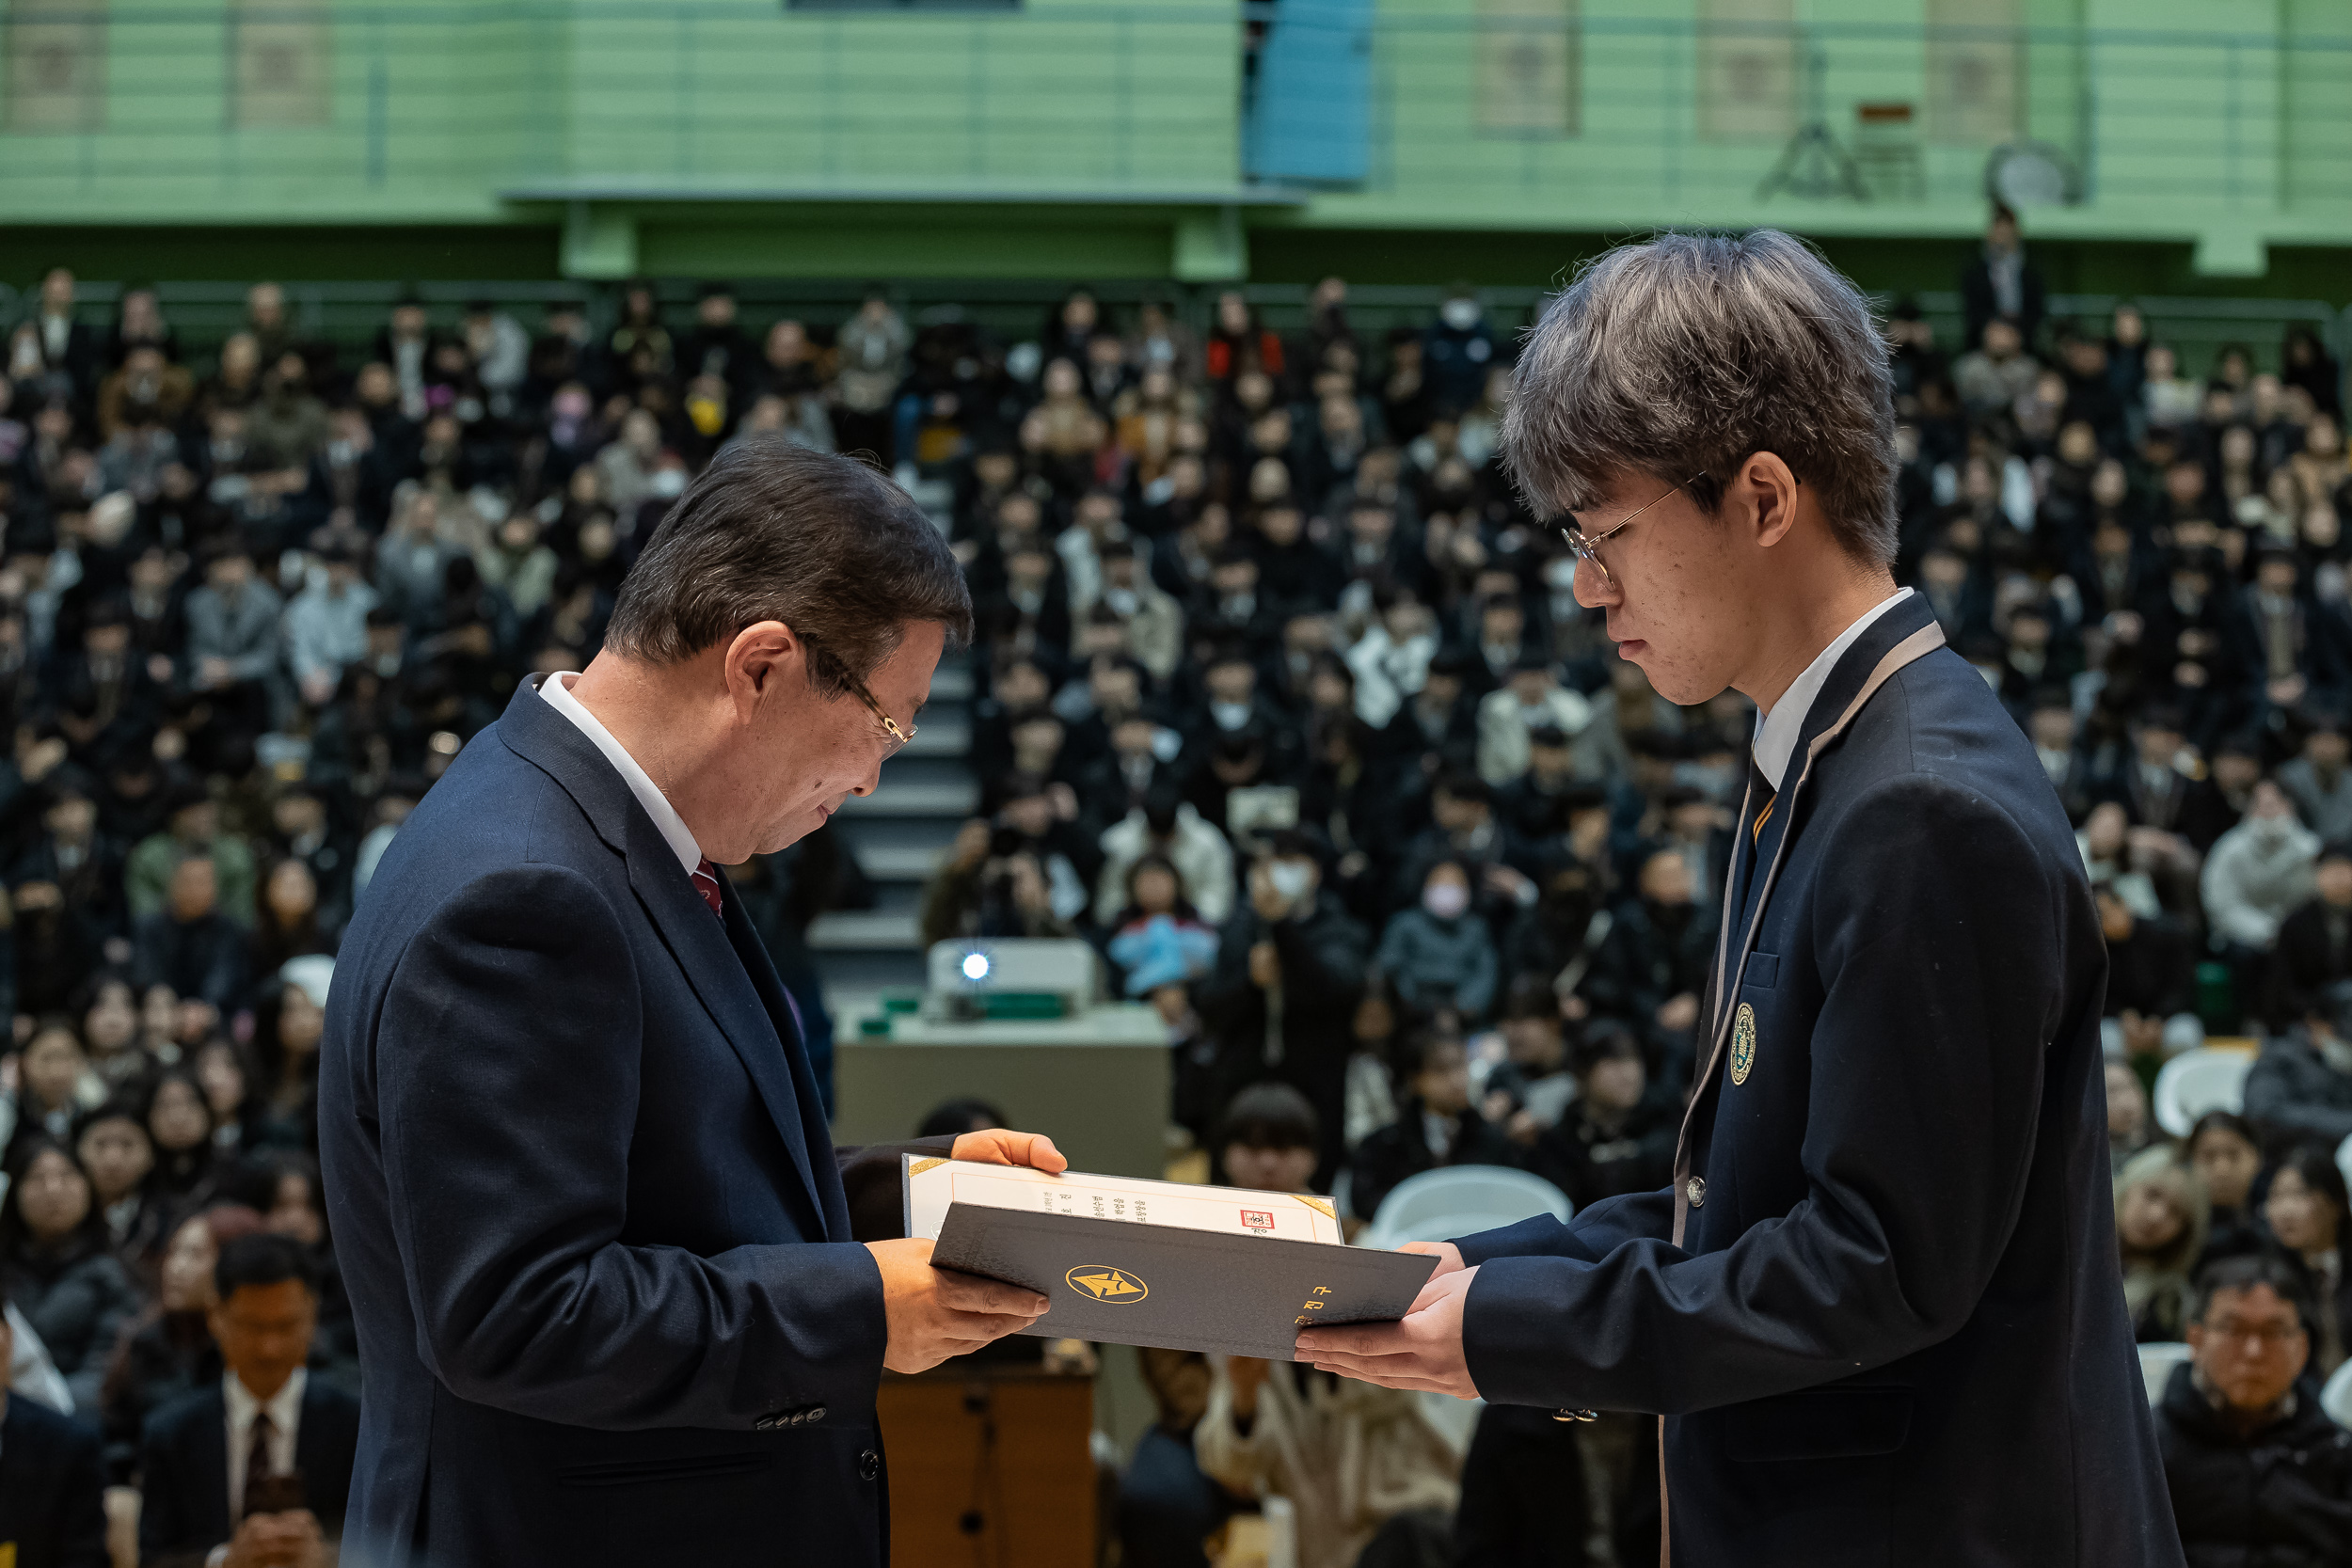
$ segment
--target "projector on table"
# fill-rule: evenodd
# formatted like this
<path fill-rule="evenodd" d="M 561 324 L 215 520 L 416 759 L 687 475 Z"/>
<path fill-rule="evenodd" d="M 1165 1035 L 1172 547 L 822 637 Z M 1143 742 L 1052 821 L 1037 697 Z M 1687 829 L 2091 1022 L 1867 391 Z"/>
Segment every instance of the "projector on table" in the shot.
<path fill-rule="evenodd" d="M 1103 986 L 1102 963 L 1091 945 L 1075 939 L 958 939 L 934 943 L 928 955 L 928 984 L 922 1012 L 931 1019 L 1053 1019 L 1079 1015 L 1100 999 Z"/>

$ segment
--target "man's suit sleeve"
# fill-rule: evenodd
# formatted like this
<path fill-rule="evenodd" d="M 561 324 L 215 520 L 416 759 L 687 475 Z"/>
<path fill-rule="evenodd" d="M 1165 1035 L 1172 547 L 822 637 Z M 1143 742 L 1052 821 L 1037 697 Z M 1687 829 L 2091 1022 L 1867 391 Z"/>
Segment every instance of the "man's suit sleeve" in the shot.
<path fill-rule="evenodd" d="M 2047 1045 L 2065 1025 L 2065 887 L 2006 813 L 1988 800 L 1930 777 L 1906 775 L 1867 794 L 1837 828 L 1830 869 L 1813 901 L 1813 938 L 1826 994 L 1810 1040 L 1810 1090 L 1801 1158 L 1809 1192 L 1783 1216 L 1754 1225 L 1726 1249 L 1693 1256 L 1653 1235 L 1625 1241 L 1597 1257 L 1494 1257 L 1483 1264 L 1466 1303 L 1465 1349 L 1473 1381 L 1490 1402 L 1679 1413 L 1791 1391 L 1886 1363 L 1948 1337 L 1973 1311 L 2013 1230 L 2033 1149 Z"/>
<path fill-rule="evenodd" d="M 768 1412 L 826 1403 L 850 1411 L 871 1404 L 886 1336 L 880 1270 L 856 1243 L 749 1245 L 704 1258 L 680 1247 L 625 1242 L 628 1157 L 640 1099 L 644 1002 L 621 918 L 588 879 L 560 865 L 501 867 L 463 886 L 426 920 L 399 959 L 373 1036 L 377 1111 L 391 1221 L 428 1366 L 460 1398 L 541 1419 L 610 1431 L 678 1426 L 745 1429 Z"/>

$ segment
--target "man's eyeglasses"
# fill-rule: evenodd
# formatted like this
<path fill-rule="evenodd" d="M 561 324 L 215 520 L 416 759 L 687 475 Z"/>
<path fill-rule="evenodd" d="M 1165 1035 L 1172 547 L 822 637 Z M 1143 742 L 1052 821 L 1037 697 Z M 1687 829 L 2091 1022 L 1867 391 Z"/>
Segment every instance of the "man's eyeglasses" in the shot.
<path fill-rule="evenodd" d="M 842 670 L 840 679 L 864 704 L 878 721 L 882 733 L 883 747 L 882 759 L 886 761 L 912 741 L 920 730 L 912 721 L 903 729 L 887 714 L 864 683 Z M 837 670 L 838 661 L 833 661 Z"/>
<path fill-rule="evenodd" d="M 882 708 L 863 682 L 850 678 L 847 683 L 875 716 L 883 733 L 882 759 L 887 760 L 909 743 L 920 730 L 911 722 L 903 730 Z"/>
<path fill-rule="evenodd" d="M 1616 585 L 1614 578 L 1598 555 L 1598 546 L 1620 532 L 1647 511 L 1679 490 L 1685 489 L 1703 475 L 1693 475 L 1630 513 L 1597 535 L 1589 535 L 1570 514 L 1570 522 L 1559 530 L 1577 560 L 1590 564 L 1598 575 L 1604 588 L 1613 591 Z"/>

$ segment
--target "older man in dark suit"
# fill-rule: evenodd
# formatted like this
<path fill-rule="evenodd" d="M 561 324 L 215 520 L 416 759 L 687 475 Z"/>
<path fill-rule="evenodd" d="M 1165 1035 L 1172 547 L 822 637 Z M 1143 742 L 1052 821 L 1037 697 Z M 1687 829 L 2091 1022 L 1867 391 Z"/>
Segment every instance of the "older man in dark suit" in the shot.
<path fill-rule="evenodd" d="M 2102 933 L 2069 825 L 2031 746 L 1916 596 L 1892 582 L 1894 439 L 1885 353 L 1861 294 L 1794 239 L 1769 230 L 1740 237 L 1672 235 L 1603 257 L 1552 305 L 1530 341 L 1505 425 L 1505 450 L 1529 495 L 1570 511 L 1579 595 L 1666 698 L 1689 705 L 1736 688 L 1761 710 L 1712 974 L 1700 1010 L 1699 1071 L 1669 1187 L 1436 1246 L 1441 1269 L 1403 1323 L 1302 1334 L 1300 1353 L 1342 1372 L 1511 1404 L 1660 1412 L 1670 1563 L 2173 1567 L 2181 1562 L 2115 1264 L 2100 1044 Z"/>
<path fill-rule="evenodd" d="M 910 734 L 945 641 L 970 627 L 961 572 L 932 525 L 879 472 L 772 437 L 732 445 L 678 500 L 626 578 L 603 650 L 586 670 L 519 689 L 499 723 L 472 739 L 386 853 L 342 947 L 323 1049 L 319 1115 L 326 1192 L 359 1338 L 366 1398 L 349 1534 L 375 1563 L 526 1566 L 587 1561 L 880 1564 L 887 1506 L 873 1400 L 882 1370 L 916 1370 L 1033 1323 L 1045 1302 L 1032 1291 L 932 1270 L 928 1241 L 857 1241 L 795 1010 L 741 905 L 715 866 L 782 849 L 876 786 L 881 764 Z M 965 1135 L 939 1152 L 1060 1169 L 1048 1140 L 995 1131 Z"/>

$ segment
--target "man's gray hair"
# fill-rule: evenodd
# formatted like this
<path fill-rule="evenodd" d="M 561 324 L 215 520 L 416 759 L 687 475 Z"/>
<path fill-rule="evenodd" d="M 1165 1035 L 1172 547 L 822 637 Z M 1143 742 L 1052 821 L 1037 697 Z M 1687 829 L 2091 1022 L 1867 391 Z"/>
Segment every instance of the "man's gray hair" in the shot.
<path fill-rule="evenodd" d="M 1590 509 L 1620 476 L 1633 470 L 1689 484 L 1693 500 L 1711 514 L 1740 460 L 1758 451 L 1775 452 L 1809 488 L 1843 548 L 1858 560 L 1889 564 L 1896 553 L 1894 418 L 1887 349 L 1865 295 L 1809 247 L 1784 231 L 1762 230 L 1744 234 L 1669 233 L 1613 250 L 1587 263 L 1527 334 L 1502 428 L 1501 449 L 1509 471 L 1538 513 Z"/>

